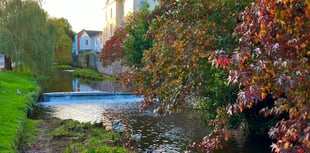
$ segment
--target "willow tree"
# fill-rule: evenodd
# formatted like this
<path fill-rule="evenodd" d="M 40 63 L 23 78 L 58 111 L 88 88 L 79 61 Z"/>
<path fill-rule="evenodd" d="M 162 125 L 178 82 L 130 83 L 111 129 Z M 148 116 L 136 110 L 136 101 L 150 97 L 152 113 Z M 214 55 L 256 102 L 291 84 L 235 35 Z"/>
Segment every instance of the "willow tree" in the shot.
<path fill-rule="evenodd" d="M 47 22 L 47 15 L 41 7 L 38 1 L 26 0 L 2 0 L 0 4 L 0 44 L 1 52 L 5 54 L 7 61 L 11 60 L 14 64 L 19 70 L 23 70 L 23 68 L 30 68 L 36 74 L 42 74 L 48 71 L 51 67 L 53 60 L 53 51 L 55 44 L 55 27 L 51 25 Z M 11 67 L 11 63 L 6 62 L 6 67 L 10 69 Z"/>
<path fill-rule="evenodd" d="M 57 31 L 56 33 L 57 35 L 56 40 L 56 44 L 54 52 L 55 56 L 55 62 L 59 63 L 60 64 L 71 64 L 72 60 L 72 39 L 69 37 L 73 37 L 70 34 L 74 32 L 71 30 L 71 26 L 67 20 L 63 18 L 58 19 L 56 18 L 51 18 L 47 21 L 51 24 L 56 27 Z"/>

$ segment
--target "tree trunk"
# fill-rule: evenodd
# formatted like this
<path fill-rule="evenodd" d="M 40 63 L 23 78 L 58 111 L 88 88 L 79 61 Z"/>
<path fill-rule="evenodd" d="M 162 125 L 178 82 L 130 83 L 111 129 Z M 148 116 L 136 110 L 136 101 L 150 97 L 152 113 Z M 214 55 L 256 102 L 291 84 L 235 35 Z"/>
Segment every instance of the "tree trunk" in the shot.
<path fill-rule="evenodd" d="M 10 58 L 11 57 L 5 56 L 5 69 L 8 70 L 12 70 L 12 62 Z"/>

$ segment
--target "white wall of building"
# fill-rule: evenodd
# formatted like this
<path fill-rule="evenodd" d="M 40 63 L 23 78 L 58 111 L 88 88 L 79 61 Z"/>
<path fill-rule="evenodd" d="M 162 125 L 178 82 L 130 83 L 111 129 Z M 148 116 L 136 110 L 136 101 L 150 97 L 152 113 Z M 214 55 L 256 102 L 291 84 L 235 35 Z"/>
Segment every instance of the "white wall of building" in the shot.
<path fill-rule="evenodd" d="M 115 29 L 123 26 L 124 18 L 128 15 L 134 12 L 138 12 L 143 5 L 144 4 L 148 3 L 150 6 L 149 10 L 153 10 L 155 6 L 159 4 L 156 0 L 109 0 L 109 3 L 104 5 L 104 14 L 105 12 L 104 18 L 103 39 L 103 44 L 112 36 L 113 36 Z"/>
<path fill-rule="evenodd" d="M 104 14 L 105 12 L 104 19 L 104 23 L 103 36 L 103 40 L 104 42 L 110 38 L 113 34 L 115 30 L 116 22 L 116 1 L 110 1 L 109 4 L 104 7 Z"/>
<path fill-rule="evenodd" d="M 93 42 L 92 40 L 85 31 L 84 31 L 80 38 L 80 50 L 83 51 L 88 50 L 92 50 L 93 46 L 93 44 L 92 46 Z"/>
<path fill-rule="evenodd" d="M 100 52 L 102 48 L 103 44 L 102 36 L 100 35 L 94 38 L 94 44 L 93 51 L 97 51 Z"/>

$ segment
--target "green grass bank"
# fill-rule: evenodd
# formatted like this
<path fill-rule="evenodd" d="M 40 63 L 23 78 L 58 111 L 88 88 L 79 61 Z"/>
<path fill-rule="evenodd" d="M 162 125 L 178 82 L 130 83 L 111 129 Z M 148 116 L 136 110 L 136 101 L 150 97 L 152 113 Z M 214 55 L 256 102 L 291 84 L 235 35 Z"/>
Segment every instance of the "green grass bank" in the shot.
<path fill-rule="evenodd" d="M 90 122 L 86 123 L 79 123 L 78 121 L 70 120 L 62 120 L 55 118 L 51 118 L 50 120 L 41 122 L 47 124 L 45 132 L 48 131 L 45 136 L 50 138 L 50 143 L 46 144 L 47 148 L 52 152 L 73 153 L 133 153 L 136 151 L 128 149 L 124 147 L 125 143 L 128 141 L 127 137 L 124 132 L 107 131 L 101 124 L 93 125 L 92 126 Z"/>
<path fill-rule="evenodd" d="M 20 139 L 22 135 L 25 125 L 26 127 L 27 111 L 35 101 L 39 91 L 39 86 L 35 82 L 34 78 L 13 72 L 9 71 L 2 71 L 0 74 L 0 150 L 5 153 L 8 152 L 12 153 L 13 152 L 17 152 L 17 147 L 21 144 Z"/>
<path fill-rule="evenodd" d="M 53 68 L 59 70 L 71 70 L 72 68 L 72 66 L 68 65 L 54 65 Z"/>
<path fill-rule="evenodd" d="M 73 76 L 85 79 L 98 81 L 107 80 L 113 81 L 117 81 L 117 78 L 103 75 L 96 71 L 97 70 L 87 69 L 78 69 L 73 72 Z"/>

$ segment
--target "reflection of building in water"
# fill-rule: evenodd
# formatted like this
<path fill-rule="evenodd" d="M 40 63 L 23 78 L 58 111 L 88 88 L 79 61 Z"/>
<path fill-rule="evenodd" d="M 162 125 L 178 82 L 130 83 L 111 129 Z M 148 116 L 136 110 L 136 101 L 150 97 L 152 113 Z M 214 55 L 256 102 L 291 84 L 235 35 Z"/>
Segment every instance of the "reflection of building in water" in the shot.
<path fill-rule="evenodd" d="M 73 92 L 88 91 L 107 91 L 124 92 L 132 90 L 129 88 L 128 88 L 120 82 L 112 81 L 102 81 L 98 82 L 96 81 L 86 82 L 82 80 L 76 79 L 76 78 L 72 80 L 72 86 Z"/>
<path fill-rule="evenodd" d="M 129 91 L 121 82 L 109 81 L 104 81 L 98 82 L 94 81 L 86 83 L 78 79 L 74 79 L 72 80 L 73 92 L 88 91 L 114 91 L 118 92 Z"/>
<path fill-rule="evenodd" d="M 120 82 L 110 81 L 103 81 L 101 82 L 90 82 L 89 84 L 93 89 L 103 91 L 114 91 L 118 92 L 127 91 L 129 90 Z"/>
<path fill-rule="evenodd" d="M 74 79 L 72 80 L 73 92 L 88 91 L 95 91 L 98 90 L 91 87 L 91 86 L 86 83 L 81 82 L 79 79 Z"/>
<path fill-rule="evenodd" d="M 73 92 L 80 92 L 80 83 L 78 79 L 74 79 L 72 80 L 73 84 L 72 82 L 73 86 Z"/>

